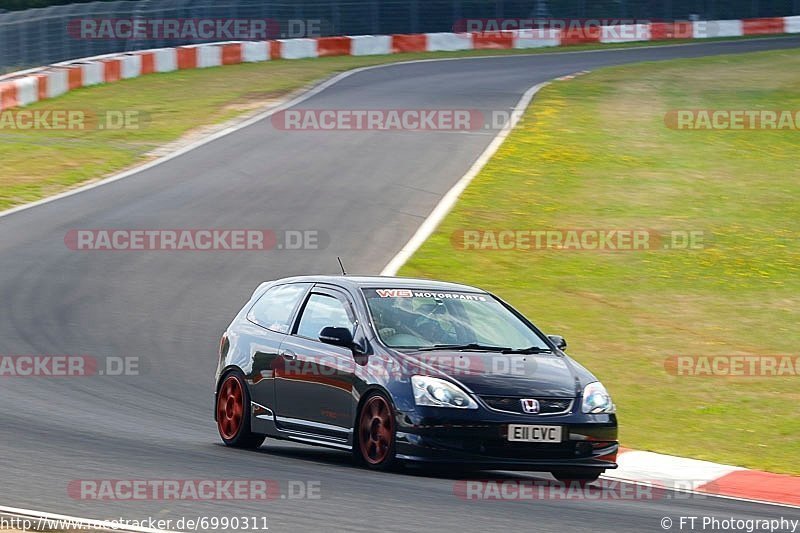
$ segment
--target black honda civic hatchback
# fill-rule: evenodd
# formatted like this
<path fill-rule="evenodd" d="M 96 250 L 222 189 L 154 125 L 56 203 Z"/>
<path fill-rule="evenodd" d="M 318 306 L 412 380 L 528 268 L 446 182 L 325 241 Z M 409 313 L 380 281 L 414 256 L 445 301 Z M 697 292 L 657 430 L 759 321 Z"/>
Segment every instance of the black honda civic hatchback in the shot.
<path fill-rule="evenodd" d="M 546 335 L 508 304 L 486 291 L 459 284 L 393 277 L 307 276 L 282 279 L 261 284 L 221 337 L 216 375 L 215 416 L 220 436 L 227 446 L 257 448 L 269 437 L 351 451 L 359 462 L 372 469 L 388 469 L 407 462 L 443 465 L 453 464 L 472 469 L 503 469 L 549 471 L 559 480 L 595 480 L 604 470 L 614 468 L 618 449 L 616 409 L 606 389 L 591 373 L 564 353 L 566 342 L 560 336 Z"/>

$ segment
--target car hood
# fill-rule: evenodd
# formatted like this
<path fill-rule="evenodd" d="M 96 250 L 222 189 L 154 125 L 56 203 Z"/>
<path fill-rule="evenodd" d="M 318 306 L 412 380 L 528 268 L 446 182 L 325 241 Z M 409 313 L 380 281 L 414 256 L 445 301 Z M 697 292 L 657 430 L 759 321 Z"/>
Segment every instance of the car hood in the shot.
<path fill-rule="evenodd" d="M 523 355 L 465 351 L 461 352 L 435 351 L 437 352 L 416 352 L 404 355 L 410 365 L 409 372 L 444 377 L 458 382 L 476 394 L 483 395 L 534 397 L 575 397 L 582 386 L 594 379 L 589 372 L 565 355 L 546 354 Z"/>

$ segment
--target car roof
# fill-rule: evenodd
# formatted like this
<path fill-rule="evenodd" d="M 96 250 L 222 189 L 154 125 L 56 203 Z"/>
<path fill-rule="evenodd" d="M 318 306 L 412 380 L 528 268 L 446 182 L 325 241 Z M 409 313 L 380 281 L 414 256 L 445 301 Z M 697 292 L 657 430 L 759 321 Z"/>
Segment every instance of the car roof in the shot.
<path fill-rule="evenodd" d="M 453 291 L 482 293 L 487 294 L 485 290 L 462 284 L 424 279 L 387 276 L 331 276 L 313 275 L 311 276 L 297 276 L 275 280 L 274 283 L 325 283 L 355 290 L 365 288 L 404 288 L 437 291 Z"/>

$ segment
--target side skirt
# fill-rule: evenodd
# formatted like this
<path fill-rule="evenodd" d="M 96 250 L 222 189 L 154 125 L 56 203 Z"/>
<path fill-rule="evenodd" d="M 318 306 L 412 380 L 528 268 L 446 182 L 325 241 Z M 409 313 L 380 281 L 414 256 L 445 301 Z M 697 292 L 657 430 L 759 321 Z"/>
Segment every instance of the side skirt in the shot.
<path fill-rule="evenodd" d="M 352 447 L 353 434 L 351 429 L 347 438 L 338 438 L 315 433 L 313 425 L 307 425 L 307 431 L 289 430 L 278 427 L 276 415 L 272 410 L 255 402 L 251 402 L 251 427 L 253 432 L 267 435 L 272 438 L 292 441 L 300 443 L 350 451 Z"/>

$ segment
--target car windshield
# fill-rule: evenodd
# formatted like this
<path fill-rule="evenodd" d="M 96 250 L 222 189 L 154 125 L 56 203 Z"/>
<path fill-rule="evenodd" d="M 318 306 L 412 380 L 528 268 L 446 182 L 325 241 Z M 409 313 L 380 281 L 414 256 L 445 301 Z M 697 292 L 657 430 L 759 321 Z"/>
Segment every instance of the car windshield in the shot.
<path fill-rule="evenodd" d="M 489 349 L 493 347 L 512 350 L 549 349 L 544 340 L 496 299 L 487 294 L 463 292 L 419 290 L 413 289 L 363 289 L 377 333 L 386 345 L 398 349 L 421 349 L 452 346 L 467 349 Z"/>

